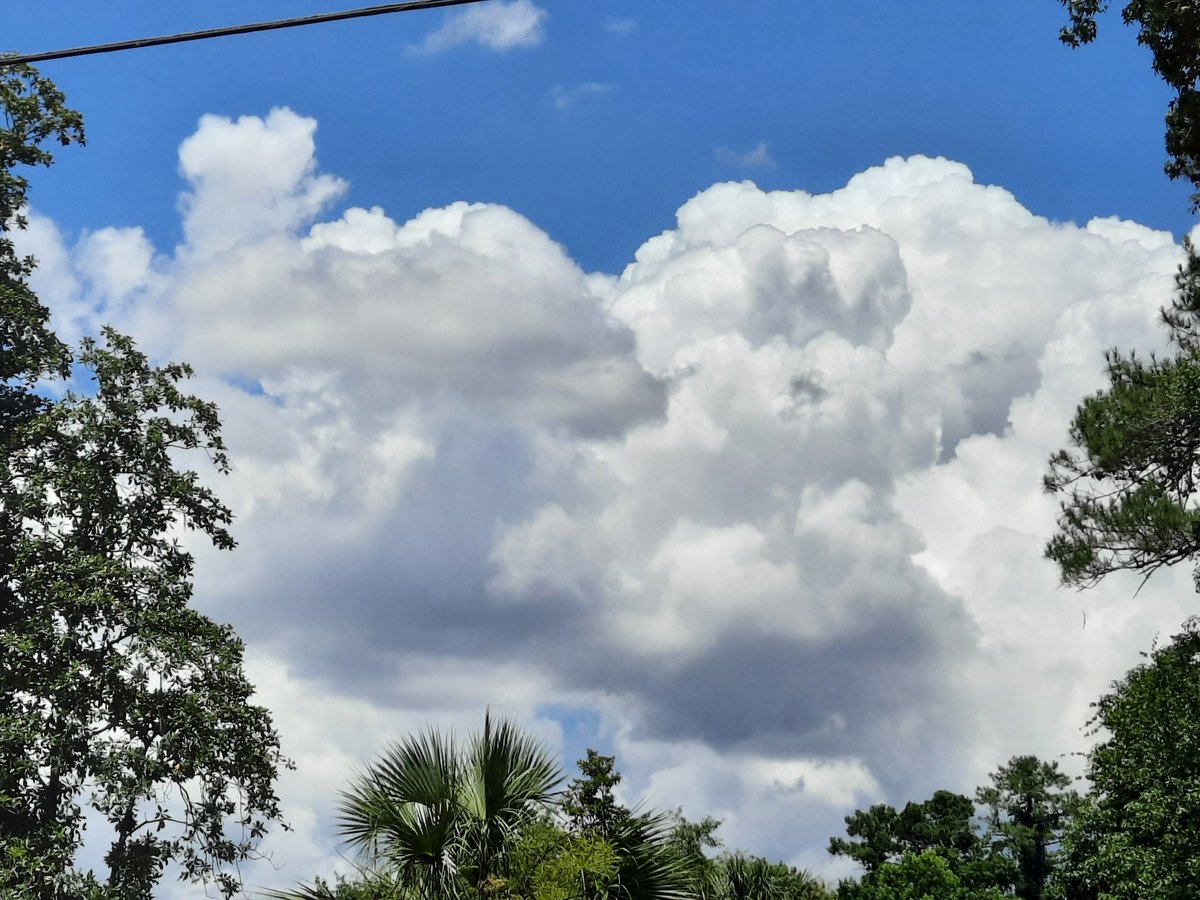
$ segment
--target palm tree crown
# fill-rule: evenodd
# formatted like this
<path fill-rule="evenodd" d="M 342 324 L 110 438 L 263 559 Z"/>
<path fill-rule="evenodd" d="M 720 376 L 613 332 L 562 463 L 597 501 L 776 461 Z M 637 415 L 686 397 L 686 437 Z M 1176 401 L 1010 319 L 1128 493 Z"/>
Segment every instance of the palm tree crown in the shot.
<path fill-rule="evenodd" d="M 417 895 L 434 900 L 457 898 L 469 887 L 475 894 L 486 893 L 486 885 L 505 874 L 507 852 L 519 828 L 546 808 L 555 796 L 563 776 L 556 760 L 541 742 L 523 733 L 508 720 L 493 721 L 488 713 L 482 730 L 462 745 L 432 730 L 390 745 L 343 794 L 339 815 L 342 836 L 362 855 L 369 868 L 391 870 L 400 882 L 411 886 Z"/>

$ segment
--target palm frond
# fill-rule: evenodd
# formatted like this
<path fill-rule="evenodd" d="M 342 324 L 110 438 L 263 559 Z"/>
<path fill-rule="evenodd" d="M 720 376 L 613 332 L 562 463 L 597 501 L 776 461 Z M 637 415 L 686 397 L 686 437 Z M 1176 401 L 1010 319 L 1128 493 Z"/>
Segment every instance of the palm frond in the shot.
<path fill-rule="evenodd" d="M 374 866 L 390 868 L 401 883 L 417 888 L 423 896 L 440 898 L 458 895 L 459 852 L 462 846 L 458 797 L 462 781 L 462 767 L 455 741 L 432 730 L 393 744 L 343 792 L 338 815 L 339 829 L 344 839 Z"/>
<path fill-rule="evenodd" d="M 676 852 L 669 842 L 674 821 L 666 814 L 644 813 L 630 816 L 609 838 L 618 859 L 617 891 L 624 900 L 688 900 L 691 896 L 689 885 L 691 870 L 690 862 Z"/>
<path fill-rule="evenodd" d="M 539 740 L 526 734 L 508 720 L 493 721 L 489 712 L 485 717 L 484 730 L 472 737 L 466 752 L 459 800 L 465 819 L 464 837 L 470 843 L 476 883 L 481 884 L 493 875 L 503 874 L 505 850 L 515 838 L 517 830 L 551 802 L 556 795 L 563 776 L 556 759 Z"/>

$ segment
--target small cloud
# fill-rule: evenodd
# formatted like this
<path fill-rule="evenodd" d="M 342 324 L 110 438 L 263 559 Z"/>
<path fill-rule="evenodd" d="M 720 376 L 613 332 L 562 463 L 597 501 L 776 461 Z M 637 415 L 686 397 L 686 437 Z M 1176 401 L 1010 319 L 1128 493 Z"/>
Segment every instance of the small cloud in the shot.
<path fill-rule="evenodd" d="M 606 20 L 605 28 L 609 33 L 623 36 L 630 35 L 636 32 L 638 27 L 636 20 L 629 18 L 610 18 Z"/>
<path fill-rule="evenodd" d="M 717 159 L 724 163 L 743 167 L 764 168 L 776 168 L 777 164 L 771 157 L 765 141 L 761 141 L 752 149 L 745 152 L 740 152 L 724 146 L 717 148 L 715 152 Z"/>
<path fill-rule="evenodd" d="M 615 89 L 616 85 L 597 82 L 584 82 L 570 87 L 556 86 L 550 92 L 550 96 L 555 108 L 560 111 L 566 110 L 584 98 L 603 95 Z"/>
<path fill-rule="evenodd" d="M 550 14 L 530 0 L 499 0 L 499 2 L 476 5 L 448 16 L 441 27 L 428 35 L 420 45 L 409 47 L 410 52 L 419 55 L 432 55 L 466 43 L 475 43 L 488 49 L 502 52 L 514 49 L 537 46 L 544 38 L 544 23 Z"/>

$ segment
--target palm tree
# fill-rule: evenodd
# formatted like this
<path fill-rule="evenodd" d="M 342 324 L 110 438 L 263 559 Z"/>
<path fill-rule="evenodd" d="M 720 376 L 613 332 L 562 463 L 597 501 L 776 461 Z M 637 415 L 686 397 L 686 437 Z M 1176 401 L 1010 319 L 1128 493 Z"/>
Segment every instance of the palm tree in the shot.
<path fill-rule="evenodd" d="M 823 882 L 806 870 L 793 868 L 781 862 L 771 862 L 763 858 L 738 852 L 722 856 L 714 866 L 708 887 L 711 896 L 720 900 L 822 900 L 831 896 Z"/>
<path fill-rule="evenodd" d="M 482 731 L 460 747 L 452 737 L 429 731 L 393 744 L 343 793 L 339 816 L 341 833 L 372 870 L 388 871 L 423 900 L 454 900 L 468 888 L 483 894 L 492 880 L 504 876 L 508 850 L 520 827 L 550 805 L 563 778 L 556 760 L 542 744 L 505 720 L 494 722 L 488 713 Z"/>
<path fill-rule="evenodd" d="M 674 822 L 668 815 L 650 812 L 630 814 L 614 827 L 608 839 L 615 853 L 617 865 L 615 892 L 616 900 L 685 900 L 692 895 L 689 889 L 689 876 L 693 868 L 690 861 L 678 852 L 670 841 Z"/>
<path fill-rule="evenodd" d="M 488 714 L 482 731 L 462 743 L 433 729 L 389 745 L 343 792 L 338 814 L 340 833 L 358 855 L 357 880 L 332 885 L 321 881 L 289 891 L 268 893 L 278 900 L 509 900 L 526 895 L 529 861 L 520 859 L 521 837 L 536 834 L 535 820 L 567 843 L 550 842 L 551 857 L 582 836 L 563 831 L 550 816 L 563 777 L 557 762 L 542 744 L 505 720 L 494 721 Z M 688 900 L 687 864 L 669 841 L 671 821 L 653 813 L 629 814 L 606 837 L 592 836 L 605 846 L 612 870 L 594 885 L 583 868 L 569 875 L 566 895 L 575 900 Z M 519 856 L 510 867 L 510 852 L 516 849 Z M 561 869 L 564 859 L 550 861 Z"/>

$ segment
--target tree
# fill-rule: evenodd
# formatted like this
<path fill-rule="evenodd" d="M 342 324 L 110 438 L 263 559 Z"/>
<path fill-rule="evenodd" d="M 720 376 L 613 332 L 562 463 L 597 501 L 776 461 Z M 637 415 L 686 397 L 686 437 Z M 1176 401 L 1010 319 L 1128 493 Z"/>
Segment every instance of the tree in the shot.
<path fill-rule="evenodd" d="M 622 777 L 615 767 L 615 758 L 589 749 L 585 758 L 577 761 L 581 777 L 574 778 L 560 799 L 559 808 L 565 828 L 559 830 L 558 852 L 547 857 L 537 870 L 533 890 L 519 888 L 515 896 L 537 900 L 567 900 L 572 897 L 593 900 L 667 900 L 688 896 L 693 885 L 693 860 L 680 853 L 676 839 L 686 820 L 680 815 L 668 816 L 652 812 L 635 812 L 616 802 L 613 790 Z"/>
<path fill-rule="evenodd" d="M 722 841 L 715 835 L 722 821 L 710 816 L 694 822 L 686 818 L 680 808 L 672 814 L 673 822 L 669 837 L 671 852 L 680 862 L 690 894 L 696 897 L 710 897 L 713 893 L 713 884 L 717 877 L 716 869 L 717 863 L 705 852 L 722 847 Z"/>
<path fill-rule="evenodd" d="M 690 890 L 689 869 L 670 843 L 670 817 L 652 813 L 630 813 L 605 838 L 594 831 L 578 832 L 564 829 L 545 819 L 538 820 L 525 828 L 511 856 L 507 876 L 492 895 L 517 900 L 683 900 L 697 895 Z"/>
<path fill-rule="evenodd" d="M 963 882 L 945 857 L 931 848 L 919 853 L 907 851 L 895 862 L 885 863 L 859 883 L 843 882 L 839 887 L 838 896 L 858 900 L 1002 900 L 1004 894 L 995 887 L 970 887 Z"/>
<path fill-rule="evenodd" d="M 225 465 L 214 408 L 179 391 L 185 367 L 152 368 L 127 339 L 106 331 L 104 345 L 86 342 L 77 362 L 96 378 L 96 396 L 69 395 L 17 428 L 0 452 L 0 509 L 13 542 L 0 587 L 0 882 L 19 897 L 64 898 L 96 876 L 75 871 L 72 861 L 82 842 L 84 803 L 107 819 L 112 831 L 106 876 L 97 882 L 111 898 L 149 898 L 167 863 L 178 862 L 183 878 L 215 882 L 227 897 L 239 889 L 238 880 L 220 866 L 246 858 L 280 812 L 273 785 L 283 757 L 267 711 L 248 702 L 253 690 L 242 671 L 242 645 L 231 630 L 190 609 L 192 560 L 170 533 L 186 526 L 230 549 L 229 514 L 193 472 L 177 472 L 170 457 L 176 449 L 203 448 Z"/>
<path fill-rule="evenodd" d="M 1164 169 L 1171 178 L 1185 178 L 1200 188 L 1200 93 L 1197 89 L 1197 80 L 1200 76 L 1200 18 L 1194 4 L 1177 0 L 1130 0 L 1123 9 L 1122 16 L 1125 23 L 1139 25 L 1138 42 L 1148 48 L 1153 56 L 1153 68 L 1176 93 L 1169 105 L 1166 117 L 1166 147 L 1169 159 Z M 1061 0 L 1070 17 L 1070 25 L 1062 28 L 1061 39 L 1070 46 L 1077 47 L 1095 39 L 1097 31 L 1096 17 L 1109 7 L 1105 0 Z M 1200 190 L 1192 195 L 1193 210 L 1200 207 Z"/>
<path fill-rule="evenodd" d="M 909 876 L 903 873 L 929 871 L 929 864 L 923 861 L 929 853 L 943 860 L 945 865 L 936 867 L 939 873 L 944 867 L 953 877 L 954 884 L 972 896 L 991 896 L 994 890 L 1007 891 L 1014 881 L 1013 868 L 1008 860 L 995 852 L 985 835 L 981 834 L 974 804 L 968 797 L 940 789 L 928 801 L 907 803 L 901 811 L 881 803 L 846 817 L 847 833 L 854 841 L 835 837 L 830 840 L 829 853 L 854 859 L 865 869 L 861 882 L 846 881 L 839 885 L 838 896 L 853 898 L 875 898 L 880 883 L 895 886 L 892 882 Z M 880 873 L 888 873 L 882 883 Z"/>
<path fill-rule="evenodd" d="M 615 771 L 615 757 L 604 756 L 589 748 L 585 758 L 577 761 L 582 777 L 573 779 L 563 797 L 562 808 L 572 829 L 580 833 L 593 833 L 606 838 L 612 835 L 630 817 L 630 810 L 616 802 L 614 789 L 621 780 L 621 774 Z"/>
<path fill-rule="evenodd" d="M 1094 705 L 1093 730 L 1108 736 L 1090 751 L 1087 773 L 1093 787 L 1066 835 L 1061 896 L 1075 900 L 1106 897 L 1110 900 L 1159 900 L 1194 896 L 1200 880 L 1200 620 L 1191 619 L 1170 643 L 1151 652 L 1147 662 L 1134 668 Z"/>
<path fill-rule="evenodd" d="M 609 838 L 616 856 L 618 868 L 615 887 L 608 897 L 623 900 L 684 900 L 689 897 L 688 865 L 674 850 L 671 841 L 673 821 L 669 815 L 649 812 L 630 815 Z"/>
<path fill-rule="evenodd" d="M 482 730 L 461 747 L 452 737 L 431 730 L 390 745 L 344 793 L 340 811 L 341 833 L 362 856 L 369 870 L 387 872 L 419 897 L 440 900 L 468 892 L 483 897 L 508 874 L 508 856 L 522 829 L 548 807 L 562 778 L 557 764 L 545 747 L 507 721 L 493 722 L 489 713 Z"/>
<path fill-rule="evenodd" d="M 5 113 L 5 127 L 0 127 L 0 435 L 8 435 L 17 424 L 42 409 L 45 402 L 32 391 L 40 377 L 67 377 L 71 353 L 48 328 L 49 313 L 27 282 L 35 264 L 32 259 L 18 256 L 10 232 L 25 228 L 24 212 L 28 183 L 17 166 L 50 166 L 53 155 L 42 145 L 51 140 L 64 146 L 84 142 L 82 120 L 78 113 L 66 107 L 63 94 L 29 67 L 0 67 L 0 103 Z"/>
<path fill-rule="evenodd" d="M 1033 756 L 1015 756 L 990 776 L 991 785 L 977 789 L 977 803 L 989 808 L 989 824 L 993 839 L 993 849 L 1012 860 L 1015 870 L 1015 894 L 1023 900 L 1041 900 L 1055 868 L 1056 849 L 1079 803 L 1078 793 L 1068 788 L 1074 780 L 1059 770 L 1057 762 L 1044 762 Z"/>
<path fill-rule="evenodd" d="M 1058 532 L 1046 546 L 1046 555 L 1058 564 L 1064 583 L 1087 588 L 1114 571 L 1131 570 L 1147 578 L 1162 566 L 1196 559 L 1200 551 L 1200 512 L 1193 501 L 1200 457 L 1200 409 L 1197 401 L 1200 378 L 1200 258 L 1185 239 L 1186 260 L 1178 272 L 1176 296 L 1162 314 L 1175 355 L 1168 359 L 1144 358 L 1114 350 L 1107 355 L 1108 388 L 1082 401 L 1070 430 L 1071 447 L 1052 456 L 1045 489 L 1063 497 Z M 1152 52 L 1154 70 L 1176 91 L 1166 116 L 1167 173 L 1173 178 L 1186 178 L 1197 189 L 1191 196 L 1193 210 L 1200 209 L 1200 21 L 1195 4 L 1173 0 L 1128 0 L 1121 13 L 1125 23 L 1138 25 L 1138 41 Z M 1105 0 L 1062 0 L 1071 22 L 1061 30 L 1061 40 L 1075 48 L 1096 38 L 1098 16 L 1109 7 Z M 1196 584 L 1200 590 L 1200 569 L 1195 570 Z"/>
<path fill-rule="evenodd" d="M 969 798 L 949 791 L 936 791 L 929 801 L 910 802 L 899 812 L 889 805 L 878 804 L 865 811 L 860 810 L 845 818 L 848 836 L 859 840 L 831 838 L 828 849 L 831 854 L 845 856 L 857 862 L 870 874 L 888 863 L 894 863 L 907 853 L 919 854 L 931 850 L 946 858 L 954 866 L 975 864 L 985 855 L 986 847 L 974 826 L 975 807 Z"/>
<path fill-rule="evenodd" d="M 571 900 L 582 897 L 607 897 L 614 893 L 619 875 L 619 863 L 615 849 L 609 841 L 596 834 L 570 832 L 558 826 L 547 817 L 533 822 L 524 829 L 510 855 L 509 876 L 502 892 L 506 897 L 536 900 Z"/>
<path fill-rule="evenodd" d="M 520 733 L 510 722 L 493 723 L 489 715 L 481 732 L 462 745 L 434 730 L 392 744 L 344 793 L 340 813 L 342 834 L 359 853 L 361 868 L 358 880 L 338 887 L 356 900 L 442 900 L 462 898 L 485 900 L 684 900 L 688 895 L 687 867 L 670 839 L 672 820 L 660 814 L 624 812 L 603 836 L 593 828 L 564 827 L 557 790 L 561 778 L 555 761 L 538 742 Z M 342 900 L 327 883 L 320 883 L 273 895 L 294 900 Z M 613 784 L 618 777 L 607 757 L 597 766 Z M 581 760 L 584 771 L 594 768 Z"/>
<path fill-rule="evenodd" d="M 709 895 L 716 900 L 825 900 L 832 896 L 822 881 L 807 871 L 789 866 L 781 862 L 771 862 L 764 858 L 737 852 L 721 856 L 715 863 L 710 881 Z"/>
<path fill-rule="evenodd" d="M 331 882 L 319 877 L 315 878 L 312 884 L 292 892 L 269 892 L 266 896 L 300 898 L 308 900 L 410 900 L 411 892 L 407 892 L 393 880 L 380 873 L 360 873 L 354 878 L 339 875 Z"/>
<path fill-rule="evenodd" d="M 65 108 L 61 94 L 29 68 L 0 71 L 0 92 L 8 127 L 0 132 L 0 343 L 3 387 L 0 391 L 0 894 L 20 900 L 148 899 L 168 864 L 178 864 L 181 878 L 215 884 L 228 897 L 241 887 L 227 866 L 250 856 L 270 825 L 281 821 L 274 783 L 283 758 L 267 711 L 248 702 L 253 692 L 242 671 L 242 644 L 231 631 L 189 608 L 193 560 L 178 541 L 184 530 L 198 532 L 221 548 L 232 548 L 229 512 L 194 472 L 176 469 L 175 454 L 200 450 L 223 471 L 226 465 L 216 409 L 179 389 L 191 372 L 186 366 L 153 367 L 128 339 L 109 330 L 73 355 L 49 330 L 48 313 L 27 284 L 34 262 L 16 257 L 10 233 L 21 228 L 27 182 L 12 166 L 50 163 L 42 142 L 54 137 L 65 144 L 82 138 L 78 115 Z M 101 871 L 81 871 L 76 862 L 88 810 L 108 823 L 110 841 Z M 94 390 L 52 401 L 37 390 L 41 379 L 65 375 L 73 364 Z M 104 847 L 99 835 L 90 835 L 89 848 Z"/>
<path fill-rule="evenodd" d="M 1200 510 L 1193 501 L 1200 472 L 1200 258 L 1186 241 L 1187 257 L 1176 278 L 1176 295 L 1162 316 L 1176 354 L 1169 359 L 1143 358 L 1113 350 L 1107 356 L 1108 388 L 1084 399 L 1068 432 L 1072 446 L 1053 455 L 1043 486 L 1063 498 L 1057 532 L 1046 545 L 1046 556 L 1058 564 L 1064 583 L 1088 588 L 1113 571 L 1134 571 L 1147 578 L 1163 566 L 1196 559 L 1200 551 Z M 1200 591 L 1200 569 L 1196 569 L 1196 586 Z"/>
<path fill-rule="evenodd" d="M 887 862 L 894 861 L 902 852 L 898 835 L 899 814 L 895 808 L 887 804 L 875 804 L 867 810 L 858 810 L 845 818 L 846 830 L 851 840 L 839 837 L 831 838 L 827 849 L 831 855 L 847 857 L 860 865 L 869 874 Z"/>

